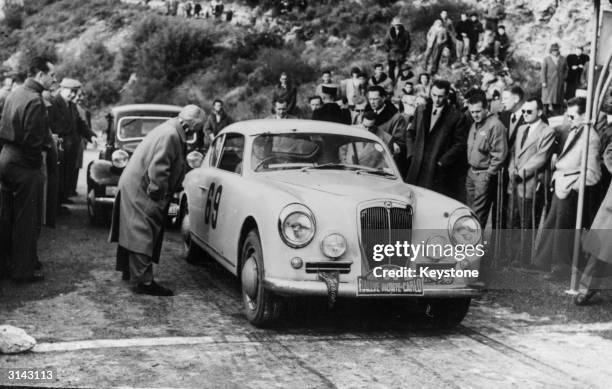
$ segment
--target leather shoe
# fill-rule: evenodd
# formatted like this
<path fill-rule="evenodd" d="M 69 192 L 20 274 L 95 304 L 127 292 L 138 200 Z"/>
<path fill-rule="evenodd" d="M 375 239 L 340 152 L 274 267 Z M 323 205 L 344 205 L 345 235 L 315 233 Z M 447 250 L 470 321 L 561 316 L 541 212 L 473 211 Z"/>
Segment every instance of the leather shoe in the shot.
<path fill-rule="evenodd" d="M 122 280 L 125 281 L 129 281 L 131 277 L 129 271 L 123 271 L 122 274 Z"/>
<path fill-rule="evenodd" d="M 30 277 L 20 278 L 12 278 L 12 281 L 17 284 L 23 284 L 39 282 L 44 281 L 44 275 L 40 274 L 36 274 Z"/>
<path fill-rule="evenodd" d="M 146 294 L 156 296 L 172 296 L 174 295 L 172 290 L 164 287 L 158 284 L 153 280 L 149 285 L 140 283 L 137 285 L 136 292 L 140 294 Z"/>
<path fill-rule="evenodd" d="M 574 297 L 574 301 L 575 305 L 579 306 L 583 306 L 588 304 L 589 300 L 590 300 L 596 295 L 597 291 L 598 290 L 589 289 L 591 290 L 589 290 L 585 292 L 580 292 L 576 295 Z"/>

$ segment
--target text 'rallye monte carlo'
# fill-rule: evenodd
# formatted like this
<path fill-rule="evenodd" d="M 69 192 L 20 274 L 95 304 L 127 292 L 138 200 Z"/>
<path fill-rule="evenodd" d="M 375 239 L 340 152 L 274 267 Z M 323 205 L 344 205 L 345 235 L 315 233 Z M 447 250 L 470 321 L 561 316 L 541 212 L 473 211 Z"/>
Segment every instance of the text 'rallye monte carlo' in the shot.
<path fill-rule="evenodd" d="M 365 130 L 333 123 L 302 120 L 253 120 L 236 123 L 227 127 L 217 135 L 201 166 L 187 173 L 183 185 L 187 214 L 183 221 L 183 230 L 190 258 L 212 257 L 240 279 L 246 315 L 251 323 L 261 326 L 271 323 L 278 318 L 285 297 L 327 295 L 332 304 L 335 297 L 360 298 L 384 297 L 416 299 L 426 307 L 427 314 L 443 326 L 457 325 L 467 313 L 471 298 L 480 295 L 482 285 L 477 278 L 482 254 L 482 232 L 476 218 L 465 205 L 437 193 L 404 183 L 388 149 L 379 138 Z"/>

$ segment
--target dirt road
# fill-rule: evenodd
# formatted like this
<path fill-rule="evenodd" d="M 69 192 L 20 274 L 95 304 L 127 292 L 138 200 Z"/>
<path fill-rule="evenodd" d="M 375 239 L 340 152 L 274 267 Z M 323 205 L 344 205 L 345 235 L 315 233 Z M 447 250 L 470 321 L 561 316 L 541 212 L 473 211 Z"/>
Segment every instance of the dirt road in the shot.
<path fill-rule="evenodd" d="M 422 327 L 409 310 L 387 304 L 342 302 L 329 313 L 322 303 L 297 302 L 278 329 L 266 330 L 256 329 L 244 319 L 238 283 L 223 268 L 211 263 L 199 268 L 184 262 L 180 235 L 174 230 L 167 234 L 160 265 L 156 270 L 156 279 L 175 290 L 175 297 L 164 298 L 136 295 L 114 270 L 114 246 L 106 242 L 107 229 L 88 225 L 83 195 L 68 215 L 61 218 L 55 230 L 45 230 L 40 246 L 46 279 L 43 283 L 18 287 L 7 281 L 0 284 L 0 324 L 11 324 L 25 329 L 40 342 L 32 353 L 20 355 L 0 355 L 0 368 L 56 369 L 54 380 L 33 383 L 0 378 L 0 385 L 29 385 L 73 387 L 169 387 L 290 388 L 325 387 L 333 388 L 466 387 L 608 387 L 611 379 L 612 343 L 606 335 L 612 331 L 612 323 L 556 323 L 554 319 L 518 313 L 484 298 L 475 302 L 463 325 L 452 331 L 436 331 Z"/>

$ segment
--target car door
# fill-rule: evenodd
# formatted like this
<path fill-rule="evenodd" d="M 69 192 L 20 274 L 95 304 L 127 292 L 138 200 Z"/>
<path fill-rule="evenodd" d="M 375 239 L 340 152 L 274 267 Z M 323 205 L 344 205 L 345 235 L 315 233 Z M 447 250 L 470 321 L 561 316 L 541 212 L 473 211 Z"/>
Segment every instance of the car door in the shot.
<path fill-rule="evenodd" d="M 209 194 L 206 201 L 205 222 L 207 226 L 208 238 L 215 251 L 222 256 L 227 263 L 222 264 L 231 270 L 235 269 L 237 248 L 236 244 L 242 221 L 238 215 L 242 213 L 240 208 L 245 206 L 242 192 L 248 189 L 243 187 L 242 170 L 242 164 L 244 153 L 245 138 L 243 134 L 233 133 L 226 133 L 215 172 L 211 180 Z"/>
<path fill-rule="evenodd" d="M 215 194 L 216 176 L 218 171 L 216 167 L 219 161 L 220 156 L 225 135 L 221 135 L 214 140 L 202 166 L 194 173 L 198 176 L 193 180 L 194 184 L 190 189 L 190 193 L 188 193 L 189 210 L 191 230 L 194 235 L 211 248 L 214 248 L 210 241 L 209 230 L 209 224 L 206 217 L 207 205 L 210 207 L 211 197 Z"/>

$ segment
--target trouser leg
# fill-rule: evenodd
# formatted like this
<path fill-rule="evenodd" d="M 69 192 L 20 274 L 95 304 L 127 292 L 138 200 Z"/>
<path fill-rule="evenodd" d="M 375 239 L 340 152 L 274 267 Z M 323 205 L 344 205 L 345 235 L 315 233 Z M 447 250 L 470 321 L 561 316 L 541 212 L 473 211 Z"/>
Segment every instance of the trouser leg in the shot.
<path fill-rule="evenodd" d="M 73 139 L 68 142 L 66 148 L 65 155 L 65 179 L 63 185 L 63 194 L 65 199 L 71 196 L 73 183 L 75 180 L 76 161 L 78 157 L 78 149 L 79 145 L 77 141 Z"/>
<path fill-rule="evenodd" d="M 463 55 L 464 45 L 463 40 L 458 39 L 456 42 L 456 55 L 458 60 L 462 60 L 463 59 Z"/>
<path fill-rule="evenodd" d="M 12 278 L 28 278 L 33 276 L 38 261 L 37 250 L 37 242 L 41 231 L 42 203 L 42 192 L 43 178 L 40 169 L 30 169 L 14 167 L 12 175 L 13 203 L 12 253 L 10 264 Z"/>
<path fill-rule="evenodd" d="M 594 256 L 590 255 L 581 277 L 579 284 L 579 291 L 585 293 L 589 290 L 601 289 L 603 279 L 610 277 L 610 271 L 612 267 L 609 263 L 600 260 Z"/>
<path fill-rule="evenodd" d="M 468 206 L 474 211 L 480 222 L 483 230 L 485 229 L 493 198 L 493 191 L 495 188 L 496 176 L 489 178 L 486 171 L 474 172 L 470 169 L 468 173 L 466 184 L 466 188 L 470 193 L 468 195 Z"/>
<path fill-rule="evenodd" d="M 470 38 L 464 37 L 463 40 L 463 47 L 462 58 L 465 62 L 467 59 L 471 51 L 471 43 L 469 39 Z"/>
<path fill-rule="evenodd" d="M 392 78 L 394 80 L 396 80 L 395 69 L 396 69 L 397 61 L 389 59 L 388 62 L 388 76 Z"/>
<path fill-rule="evenodd" d="M 129 265 L 131 276 L 131 278 L 139 283 L 148 284 L 153 280 L 153 263 L 152 258 L 146 255 L 133 252 L 129 252 Z"/>
<path fill-rule="evenodd" d="M 433 51 L 432 56 L 433 56 L 431 70 L 431 74 L 433 74 L 437 73 L 442 54 L 443 48 L 438 45 L 434 45 Z"/>
<path fill-rule="evenodd" d="M 12 243 L 11 245 L 12 225 L 12 193 L 9 191 L 0 183 L 0 279 L 1 279 L 8 275 L 8 266 L 11 253 Z"/>

